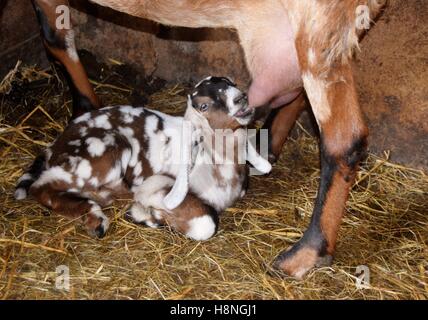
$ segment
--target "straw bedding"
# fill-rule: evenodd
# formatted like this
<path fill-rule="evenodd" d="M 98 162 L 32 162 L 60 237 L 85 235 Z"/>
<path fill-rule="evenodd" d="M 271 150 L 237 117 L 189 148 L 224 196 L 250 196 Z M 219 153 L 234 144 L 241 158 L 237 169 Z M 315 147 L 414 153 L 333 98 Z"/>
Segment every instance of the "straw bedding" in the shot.
<path fill-rule="evenodd" d="M 127 204 L 120 201 L 110 208 L 111 228 L 103 240 L 90 239 L 83 228 L 62 217 L 54 215 L 31 199 L 20 202 L 13 200 L 14 184 L 38 152 L 62 131 L 70 114 L 71 103 L 65 85 L 54 71 L 19 64 L 0 82 L 0 298 L 7 299 L 285 299 L 428 299 L 428 177 L 424 172 L 389 162 L 387 151 L 381 158 L 370 154 L 359 173 L 351 194 L 339 237 L 337 253 L 333 267 L 311 271 L 303 282 L 271 275 L 270 263 L 278 253 L 298 240 L 308 224 L 319 180 L 318 142 L 300 126 L 297 138 L 288 141 L 279 162 L 269 176 L 251 177 L 249 194 L 222 216 L 219 233 L 207 242 L 193 242 L 167 229 L 151 229 L 131 224 L 122 218 Z M 149 77 L 129 80 L 130 69 L 114 60 L 102 68 L 94 84 L 97 93 L 106 104 L 146 103 L 149 107 L 175 114 L 184 111 L 186 85 L 174 85 Z M 70 291 L 55 289 L 56 267 L 66 265 L 70 271 Z M 355 270 L 361 264 L 370 269 L 370 285 L 366 288 L 357 288 Z"/>

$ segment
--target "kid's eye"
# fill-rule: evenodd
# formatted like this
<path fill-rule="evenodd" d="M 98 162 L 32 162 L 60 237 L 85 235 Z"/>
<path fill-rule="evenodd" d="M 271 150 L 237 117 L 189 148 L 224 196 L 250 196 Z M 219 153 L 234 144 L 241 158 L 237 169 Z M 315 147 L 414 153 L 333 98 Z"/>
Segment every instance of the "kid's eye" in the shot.
<path fill-rule="evenodd" d="M 208 108 L 208 104 L 206 103 L 202 103 L 204 104 L 201 104 L 199 108 L 201 112 L 202 110 L 203 112 L 207 110 Z"/>

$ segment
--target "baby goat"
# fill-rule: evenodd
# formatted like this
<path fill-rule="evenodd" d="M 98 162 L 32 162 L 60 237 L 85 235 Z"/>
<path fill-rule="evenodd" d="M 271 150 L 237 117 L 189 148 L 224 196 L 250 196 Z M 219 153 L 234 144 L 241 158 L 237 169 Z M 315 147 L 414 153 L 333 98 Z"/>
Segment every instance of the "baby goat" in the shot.
<path fill-rule="evenodd" d="M 264 173 L 271 171 L 271 165 L 258 155 L 249 142 L 247 152 L 247 132 L 245 128 L 253 119 L 254 109 L 248 108 L 247 96 L 243 93 L 227 78 L 209 77 L 197 84 L 192 94 L 188 96 L 187 110 L 184 117 L 175 117 L 141 107 L 122 106 L 108 107 L 86 113 L 71 122 L 60 137 L 33 164 L 27 173 L 19 179 L 15 195 L 17 199 L 25 199 L 28 193 L 45 206 L 62 215 L 81 220 L 91 235 L 102 237 L 106 233 L 109 223 L 102 209 L 115 199 L 132 196 L 135 202 L 127 213 L 134 222 L 154 227 L 165 224 L 193 239 L 202 240 L 210 238 L 216 231 L 218 223 L 218 214 L 245 194 L 247 175 L 246 159 Z M 222 144 L 224 138 L 231 140 L 231 148 L 217 150 L 219 130 Z"/>

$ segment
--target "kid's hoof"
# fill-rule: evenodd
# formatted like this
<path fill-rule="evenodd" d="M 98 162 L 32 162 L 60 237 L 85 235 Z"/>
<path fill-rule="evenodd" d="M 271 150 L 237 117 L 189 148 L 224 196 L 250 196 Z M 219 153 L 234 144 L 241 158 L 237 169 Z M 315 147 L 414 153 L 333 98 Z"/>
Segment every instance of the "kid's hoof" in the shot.
<path fill-rule="evenodd" d="M 269 152 L 268 156 L 268 160 L 272 165 L 276 163 L 278 159 L 278 157 L 272 153 Z"/>
<path fill-rule="evenodd" d="M 87 215 L 84 221 L 85 226 L 90 236 L 96 238 L 103 238 L 105 235 L 109 227 L 109 219 L 104 214 L 99 206 L 93 203 L 92 209 Z"/>
<path fill-rule="evenodd" d="M 95 230 L 95 236 L 100 239 L 104 237 L 107 231 L 106 229 L 105 231 L 103 224 L 100 224 Z"/>
<path fill-rule="evenodd" d="M 161 225 L 158 220 L 154 217 L 154 210 L 151 208 L 147 208 L 138 203 L 134 203 L 126 213 L 126 219 L 131 222 L 136 224 L 141 225 L 147 226 L 151 228 L 157 228 Z"/>

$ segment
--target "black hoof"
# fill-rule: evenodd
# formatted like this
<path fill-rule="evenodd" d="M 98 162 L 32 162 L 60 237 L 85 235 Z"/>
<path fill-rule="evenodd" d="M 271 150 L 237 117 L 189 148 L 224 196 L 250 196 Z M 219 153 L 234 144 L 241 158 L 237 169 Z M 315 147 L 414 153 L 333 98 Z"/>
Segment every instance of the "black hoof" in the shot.
<path fill-rule="evenodd" d="M 268 160 L 271 164 L 275 164 L 278 160 L 278 157 L 273 154 L 274 153 L 269 153 L 268 156 Z"/>
<path fill-rule="evenodd" d="M 126 211 L 124 217 L 125 220 L 132 223 L 136 223 L 131 214 L 131 213 L 130 209 Z"/>
<path fill-rule="evenodd" d="M 101 223 L 95 230 L 95 236 L 100 239 L 104 237 L 106 234 L 106 230 L 105 230 L 103 225 Z"/>

